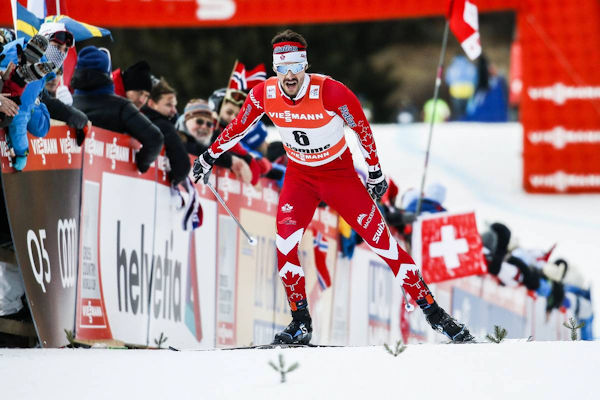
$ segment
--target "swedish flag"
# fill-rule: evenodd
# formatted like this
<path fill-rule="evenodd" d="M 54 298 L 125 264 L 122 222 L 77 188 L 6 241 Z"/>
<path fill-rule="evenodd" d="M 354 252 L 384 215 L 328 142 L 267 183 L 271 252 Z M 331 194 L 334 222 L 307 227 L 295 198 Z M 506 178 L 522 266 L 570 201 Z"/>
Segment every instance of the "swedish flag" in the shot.
<path fill-rule="evenodd" d="M 27 41 L 36 34 L 43 20 L 38 18 L 24 7 L 17 1 L 16 3 L 17 9 L 17 27 L 16 25 L 17 35 L 19 38 L 23 37 Z"/>
<path fill-rule="evenodd" d="M 109 30 L 77 21 L 67 16 L 63 15 L 48 16 L 42 20 L 38 18 L 24 7 L 17 1 L 17 33 L 18 37 L 22 37 L 28 40 L 37 33 L 42 23 L 47 22 L 56 22 L 63 23 L 68 31 L 72 33 L 76 42 L 83 41 L 95 37 L 107 37 L 113 38 Z"/>

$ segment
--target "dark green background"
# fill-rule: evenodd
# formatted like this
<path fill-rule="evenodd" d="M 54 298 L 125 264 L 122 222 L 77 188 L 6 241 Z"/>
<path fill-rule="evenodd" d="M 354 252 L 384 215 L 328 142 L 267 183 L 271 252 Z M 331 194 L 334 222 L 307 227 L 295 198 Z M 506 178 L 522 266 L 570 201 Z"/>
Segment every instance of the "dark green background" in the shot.
<path fill-rule="evenodd" d="M 154 74 L 165 77 L 178 91 L 179 108 L 181 112 L 186 101 L 194 97 L 207 98 L 215 89 L 226 86 L 236 57 L 249 68 L 264 62 L 270 75 L 271 50 L 270 41 L 274 34 L 286 28 L 294 29 L 304 35 L 308 42 L 308 56 L 311 71 L 327 74 L 349 86 L 373 112 L 374 122 L 394 122 L 400 107 L 412 104 L 420 110 L 424 102 L 433 95 L 434 81 L 443 38 L 444 18 L 435 18 L 392 20 L 362 23 L 226 28 L 168 29 L 111 29 L 115 42 L 104 39 L 84 42 L 110 48 L 114 67 L 126 67 L 141 59 L 145 59 L 150 63 Z M 481 42 L 485 53 L 503 75 L 508 75 L 510 43 L 514 37 L 514 13 L 489 13 L 480 15 Z M 446 64 L 457 54 L 464 54 L 455 38 L 450 34 Z M 440 95 L 447 99 L 447 88 L 443 87 Z"/>

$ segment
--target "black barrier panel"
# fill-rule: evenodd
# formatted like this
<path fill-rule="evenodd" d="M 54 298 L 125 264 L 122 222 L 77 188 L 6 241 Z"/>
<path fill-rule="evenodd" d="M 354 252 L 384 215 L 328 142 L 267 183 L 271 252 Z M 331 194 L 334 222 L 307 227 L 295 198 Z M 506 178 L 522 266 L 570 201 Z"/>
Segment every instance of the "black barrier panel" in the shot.
<path fill-rule="evenodd" d="M 79 228 L 79 218 L 81 174 L 81 169 L 69 169 L 65 170 L 37 170 L 26 172 L 3 174 L 3 186 L 17 259 L 23 275 L 27 296 L 40 341 L 43 347 L 58 347 L 68 344 L 64 330 L 74 330 Z"/>

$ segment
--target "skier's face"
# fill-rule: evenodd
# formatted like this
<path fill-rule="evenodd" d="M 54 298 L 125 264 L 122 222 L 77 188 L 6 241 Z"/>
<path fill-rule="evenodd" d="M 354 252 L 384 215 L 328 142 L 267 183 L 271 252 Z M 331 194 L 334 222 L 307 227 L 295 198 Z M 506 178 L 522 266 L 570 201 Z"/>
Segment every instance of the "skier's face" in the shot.
<path fill-rule="evenodd" d="M 299 72 L 294 74 L 290 67 L 285 74 L 281 73 L 276 69 L 273 70 L 277 73 L 277 77 L 282 88 L 286 95 L 293 99 L 297 95 L 302 84 L 304 80 L 306 72 L 305 73 L 306 67 L 304 66 Z M 292 65 L 298 63 L 287 63 L 283 65 Z"/>

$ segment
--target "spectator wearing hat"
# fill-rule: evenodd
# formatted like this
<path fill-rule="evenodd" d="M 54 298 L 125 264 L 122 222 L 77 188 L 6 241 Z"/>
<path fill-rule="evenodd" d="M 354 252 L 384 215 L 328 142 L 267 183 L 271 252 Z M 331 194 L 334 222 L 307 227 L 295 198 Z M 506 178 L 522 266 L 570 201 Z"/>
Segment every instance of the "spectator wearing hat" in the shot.
<path fill-rule="evenodd" d="M 149 169 L 150 165 L 158 156 L 163 144 L 163 136 L 158 128 L 127 99 L 115 95 L 113 81 L 110 73 L 111 69 L 108 54 L 94 46 L 87 46 L 79 52 L 76 67 L 70 84 L 75 90 L 73 98 L 73 105 L 85 113 L 95 126 L 116 132 L 129 134 L 141 143 L 142 147 L 136 156 L 136 163 L 139 171 L 143 173 Z"/>
<path fill-rule="evenodd" d="M 50 79 L 54 77 L 54 72 L 61 68 L 68 49 L 74 45 L 74 38 L 63 23 L 57 22 L 46 22 L 40 26 L 39 32 L 29 40 L 25 49 L 21 52 L 17 46 L 21 46 L 21 39 L 11 42 L 15 44 L 15 50 L 10 52 L 9 60 L 19 64 L 11 78 L 13 95 L 19 92 L 15 86 L 23 88 L 20 98 L 21 103 L 18 114 L 13 118 L 8 130 L 10 141 L 14 155 L 13 166 L 16 170 L 22 170 L 26 166 L 28 151 L 28 142 L 27 135 L 28 131 L 35 136 L 42 137 L 46 135 L 50 126 L 50 116 L 45 104 L 39 102 L 38 99 L 46 83 L 42 78 Z"/>
<path fill-rule="evenodd" d="M 140 110 L 148 101 L 152 87 L 152 81 L 149 64 L 145 61 L 142 60 L 134 64 L 123 71 L 121 69 L 117 69 L 111 73 L 115 87 L 115 94 L 129 99 Z"/>
<path fill-rule="evenodd" d="M 211 143 L 213 132 L 215 128 L 215 122 L 214 115 L 206 100 L 202 99 L 192 99 L 186 105 L 184 109 L 184 114 L 180 116 L 177 122 L 176 127 L 188 153 L 197 156 L 206 151 Z M 242 181 L 246 183 L 250 182 L 252 177 L 252 173 L 246 162 L 242 159 L 229 153 L 225 153 L 223 159 L 219 158 L 216 164 L 221 167 L 229 169 Z"/>
<path fill-rule="evenodd" d="M 170 164 L 170 170 L 168 176 L 172 183 L 176 185 L 182 182 L 187 176 L 191 167 L 190 161 L 185 147 L 178 134 L 172 121 L 178 112 L 176 108 L 177 102 L 176 92 L 163 78 L 155 85 L 154 85 L 150 93 L 150 97 L 147 104 L 141 108 L 141 112 L 155 125 L 159 128 L 162 133 L 164 140 L 166 155 Z"/>

